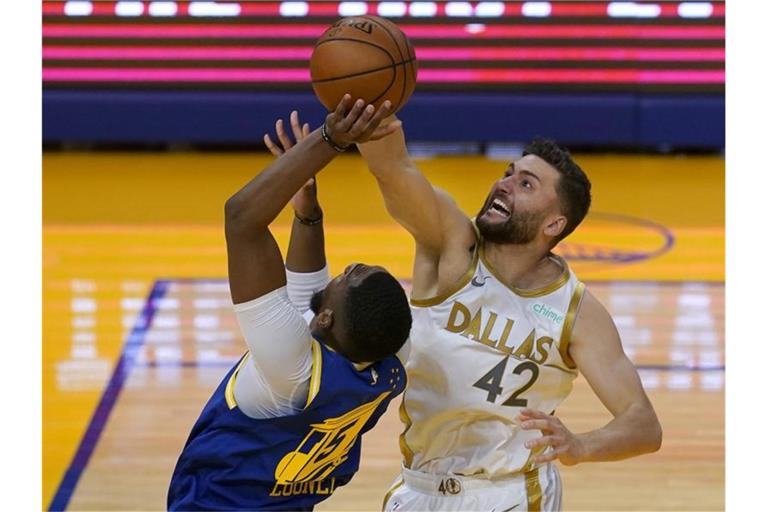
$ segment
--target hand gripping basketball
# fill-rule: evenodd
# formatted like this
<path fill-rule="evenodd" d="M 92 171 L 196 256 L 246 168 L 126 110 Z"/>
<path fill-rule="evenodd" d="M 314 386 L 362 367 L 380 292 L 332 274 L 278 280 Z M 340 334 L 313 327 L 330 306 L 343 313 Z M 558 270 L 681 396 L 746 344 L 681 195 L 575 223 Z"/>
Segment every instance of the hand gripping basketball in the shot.
<path fill-rule="evenodd" d="M 377 111 L 372 104 L 366 105 L 362 99 L 357 99 L 350 109 L 351 98 L 350 94 L 345 94 L 334 111 L 328 114 L 324 126 L 324 133 L 330 144 L 344 150 L 352 144 L 365 142 L 380 139 L 395 132 L 402 124 L 399 120 L 395 121 L 384 126 L 380 126 L 381 122 L 392 114 L 392 103 L 386 100 Z"/>

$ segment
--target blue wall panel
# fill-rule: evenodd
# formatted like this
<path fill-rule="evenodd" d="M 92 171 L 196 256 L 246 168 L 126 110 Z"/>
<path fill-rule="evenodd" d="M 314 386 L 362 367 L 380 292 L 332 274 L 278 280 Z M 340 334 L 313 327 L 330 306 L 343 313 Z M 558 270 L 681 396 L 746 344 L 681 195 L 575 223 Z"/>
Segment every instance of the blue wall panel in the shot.
<path fill-rule="evenodd" d="M 721 95 L 714 96 L 704 95 L 702 96 L 645 96 L 638 99 L 638 137 L 637 144 L 641 146 L 701 147 L 725 148 L 725 98 Z"/>
<path fill-rule="evenodd" d="M 405 123 L 409 140 L 436 142 L 525 142 L 536 136 L 550 137 L 565 145 L 578 146 L 659 148 L 680 147 L 720 150 L 724 147 L 724 99 L 722 95 L 687 96 L 622 94 L 427 93 L 415 93 L 407 107 L 399 114 Z M 298 109 L 305 120 L 316 126 L 324 119 L 325 111 L 310 93 L 135 91 L 92 91 L 48 90 L 43 92 L 43 138 L 45 142 L 120 143 L 160 143 L 261 144 L 262 133 L 271 130 L 276 117 L 286 118 L 292 109 Z"/>
<path fill-rule="evenodd" d="M 408 128 L 408 137 L 414 140 L 443 141 L 524 142 L 537 136 L 552 138 L 565 144 L 578 145 L 593 144 L 597 141 L 602 145 L 628 145 L 634 142 L 633 99 L 631 95 L 614 95 L 609 97 L 590 95 L 524 95 L 478 94 L 474 95 L 442 94 L 425 94 L 415 97 L 401 115 Z"/>

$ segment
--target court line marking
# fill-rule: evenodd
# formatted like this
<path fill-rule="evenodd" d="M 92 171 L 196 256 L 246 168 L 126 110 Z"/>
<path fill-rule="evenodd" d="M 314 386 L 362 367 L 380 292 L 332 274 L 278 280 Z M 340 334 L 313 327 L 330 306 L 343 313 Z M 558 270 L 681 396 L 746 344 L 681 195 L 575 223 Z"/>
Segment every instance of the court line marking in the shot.
<path fill-rule="evenodd" d="M 614 248 L 594 243 L 576 243 L 564 241 L 560 247 L 560 254 L 568 261 L 595 262 L 630 264 L 658 257 L 672 250 L 676 241 L 673 230 L 666 226 L 653 220 L 616 213 L 591 211 L 586 219 L 603 220 L 622 222 L 634 226 L 653 229 L 665 239 L 662 246 L 648 252 L 637 250 L 626 252 L 621 248 Z"/>
<path fill-rule="evenodd" d="M 145 340 L 145 336 L 151 325 L 156 309 L 155 304 L 157 300 L 163 297 L 172 281 L 166 280 L 155 280 L 142 310 L 124 344 L 110 379 L 102 394 L 99 402 L 82 437 L 79 445 L 55 493 L 47 510 L 52 511 L 65 511 L 82 474 L 87 466 L 112 410 L 135 363 L 137 355 Z"/>

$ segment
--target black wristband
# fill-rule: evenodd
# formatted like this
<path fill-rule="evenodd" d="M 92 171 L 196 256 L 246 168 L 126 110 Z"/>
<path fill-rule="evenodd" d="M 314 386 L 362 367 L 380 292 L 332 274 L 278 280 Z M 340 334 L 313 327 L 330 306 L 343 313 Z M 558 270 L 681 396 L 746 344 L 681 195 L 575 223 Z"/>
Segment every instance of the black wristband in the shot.
<path fill-rule="evenodd" d="M 297 214 L 295 212 L 295 219 L 300 223 L 304 225 L 311 226 L 313 226 L 321 223 L 323 219 L 323 215 L 321 211 L 319 218 L 313 219 L 305 219 L 301 217 Z"/>
<path fill-rule="evenodd" d="M 337 144 L 333 141 L 331 139 L 327 133 L 325 124 L 323 124 L 321 131 L 321 135 L 324 141 L 330 145 L 334 150 L 341 153 L 346 151 L 349 147 L 349 145 L 345 146 L 341 146 Z"/>

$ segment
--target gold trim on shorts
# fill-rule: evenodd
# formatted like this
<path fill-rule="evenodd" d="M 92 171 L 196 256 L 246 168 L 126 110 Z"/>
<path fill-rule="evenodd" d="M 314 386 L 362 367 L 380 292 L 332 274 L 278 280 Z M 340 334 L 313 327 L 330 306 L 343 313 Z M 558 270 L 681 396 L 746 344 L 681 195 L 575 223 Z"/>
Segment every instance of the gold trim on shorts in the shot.
<path fill-rule="evenodd" d="M 404 484 L 404 480 L 402 474 L 396 483 L 391 486 L 385 495 L 383 500 L 382 507 L 382 512 L 386 509 L 387 503 L 396 490 L 400 488 Z"/>
<path fill-rule="evenodd" d="M 541 509 L 542 495 L 542 491 L 539 479 L 539 468 L 535 468 L 535 469 L 525 474 L 526 492 L 529 512 L 539 512 Z"/>

